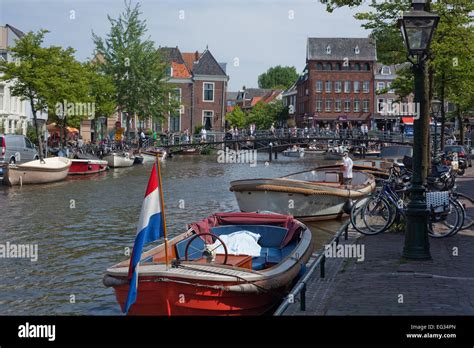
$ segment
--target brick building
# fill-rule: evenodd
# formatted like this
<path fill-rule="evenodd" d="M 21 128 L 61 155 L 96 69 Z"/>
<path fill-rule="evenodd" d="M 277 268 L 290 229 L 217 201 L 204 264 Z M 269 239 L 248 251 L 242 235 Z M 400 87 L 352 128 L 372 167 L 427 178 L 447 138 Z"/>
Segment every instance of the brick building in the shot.
<path fill-rule="evenodd" d="M 308 38 L 307 49 L 306 66 L 296 85 L 297 93 L 296 119 L 298 126 L 311 126 L 317 123 L 321 126 L 328 124 L 332 127 L 338 122 L 345 128 L 350 121 L 353 125 L 367 123 L 370 127 L 373 120 L 374 104 L 374 68 L 376 60 L 376 49 L 375 44 L 370 38 Z"/>
<path fill-rule="evenodd" d="M 208 130 L 217 131 L 222 131 L 225 125 L 226 99 L 227 85 L 229 78 L 226 74 L 226 63 L 218 63 L 214 57 L 208 49 L 201 53 L 197 52 L 191 53 L 181 53 L 178 47 L 174 48 L 165 47 L 160 49 L 170 64 L 170 78 L 169 82 L 176 86 L 177 93 L 181 106 L 175 113 L 171 113 L 163 125 L 163 130 L 167 130 L 172 133 L 184 131 L 186 128 L 193 132 L 196 127 L 203 126 Z"/>

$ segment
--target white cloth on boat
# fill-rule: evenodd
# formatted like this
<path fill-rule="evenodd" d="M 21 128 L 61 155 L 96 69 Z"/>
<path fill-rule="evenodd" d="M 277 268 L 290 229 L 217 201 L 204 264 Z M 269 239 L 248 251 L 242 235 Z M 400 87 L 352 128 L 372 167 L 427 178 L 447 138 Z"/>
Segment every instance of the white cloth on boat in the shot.
<path fill-rule="evenodd" d="M 260 238 L 260 234 L 258 234 L 244 230 L 239 231 L 226 235 L 220 235 L 219 237 L 226 245 L 228 254 L 236 255 L 260 256 L 261 246 L 257 243 Z M 217 241 L 211 246 L 211 249 L 217 248 L 214 251 L 219 254 L 225 254 L 224 248 L 219 240 L 215 240 Z"/>

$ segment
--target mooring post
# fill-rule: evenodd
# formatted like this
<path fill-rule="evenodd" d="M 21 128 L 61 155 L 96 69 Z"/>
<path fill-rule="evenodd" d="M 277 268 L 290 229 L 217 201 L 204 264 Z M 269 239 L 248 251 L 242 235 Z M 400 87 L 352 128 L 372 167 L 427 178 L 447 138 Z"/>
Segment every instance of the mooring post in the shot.
<path fill-rule="evenodd" d="M 278 158 L 278 148 L 276 145 L 274 148 L 274 159 L 277 160 Z"/>
<path fill-rule="evenodd" d="M 272 162 L 272 155 L 273 145 L 271 142 L 269 145 L 269 162 Z"/>
<path fill-rule="evenodd" d="M 304 283 L 300 293 L 300 309 L 301 311 L 305 311 L 306 309 L 306 283 Z"/>
<path fill-rule="evenodd" d="M 347 224 L 345 228 L 344 235 L 344 239 L 347 240 L 348 240 L 348 233 L 349 225 Z"/>
<path fill-rule="evenodd" d="M 321 260 L 320 267 L 320 277 L 323 278 L 325 277 L 325 256 L 324 254 Z"/>

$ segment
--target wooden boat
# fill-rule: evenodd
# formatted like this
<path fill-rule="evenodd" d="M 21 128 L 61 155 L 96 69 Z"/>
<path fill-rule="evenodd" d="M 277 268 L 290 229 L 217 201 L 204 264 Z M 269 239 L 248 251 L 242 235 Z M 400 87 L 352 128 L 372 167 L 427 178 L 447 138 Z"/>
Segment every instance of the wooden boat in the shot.
<path fill-rule="evenodd" d="M 165 263 L 165 248 L 164 243 L 142 254 L 139 270 L 137 299 L 128 313 L 132 315 L 259 315 L 267 313 L 280 302 L 302 271 L 311 254 L 311 231 L 303 224 L 290 216 L 275 214 L 243 213 L 219 213 L 190 225 L 188 230 L 168 242 L 168 254 L 172 261 L 169 269 Z M 238 231 L 249 231 L 260 235 L 258 243 L 261 248 L 259 256 L 233 255 L 228 247 L 222 248 L 223 252 L 216 255 L 206 253 L 206 243 L 211 243 Z M 130 260 L 126 260 L 107 269 L 103 281 L 106 286 L 114 288 L 117 299 L 123 310 L 129 288 L 128 269 Z"/>
<path fill-rule="evenodd" d="M 40 184 L 54 182 L 64 180 L 67 176 L 71 163 L 70 159 L 63 157 L 50 157 L 43 160 L 37 160 L 31 161 L 21 164 L 10 164 L 5 167 L 3 181 L 10 186 L 28 184 Z"/>
<path fill-rule="evenodd" d="M 184 149 L 177 154 L 181 155 L 200 155 L 200 150 L 196 148 L 187 148 L 189 149 Z"/>
<path fill-rule="evenodd" d="M 108 162 L 104 160 L 94 159 L 71 159 L 71 165 L 69 169 L 68 175 L 77 175 L 94 174 L 102 172 L 108 169 L 107 168 Z"/>
<path fill-rule="evenodd" d="M 292 147 L 294 148 L 289 148 L 283 151 L 283 155 L 287 157 L 295 157 L 300 158 L 304 157 L 305 150 L 303 148 L 297 147 Z"/>
<path fill-rule="evenodd" d="M 102 158 L 107 161 L 108 165 L 112 168 L 125 167 L 129 167 L 133 165 L 134 161 L 134 156 L 129 154 L 130 153 L 112 153 Z"/>
<path fill-rule="evenodd" d="M 328 147 L 328 148 L 324 155 L 324 159 L 327 160 L 338 160 L 342 159 L 343 155 L 345 151 L 348 151 L 348 148 L 345 146 L 339 145 L 341 146 L 332 146 Z"/>
<path fill-rule="evenodd" d="M 141 151 L 141 155 L 144 159 L 144 163 L 147 163 L 156 162 L 156 156 L 157 156 L 163 161 L 167 156 L 167 151 L 165 150 L 148 150 L 146 151 Z"/>
<path fill-rule="evenodd" d="M 353 171 L 352 185 L 348 186 L 343 184 L 343 174 L 341 168 L 321 169 L 317 168 L 312 170 L 297 173 L 284 177 L 272 179 L 255 179 L 232 181 L 230 189 L 235 195 L 239 206 L 242 212 L 267 210 L 282 214 L 292 215 L 299 219 L 314 220 L 332 219 L 342 216 L 346 211 L 351 199 L 357 199 L 366 195 L 373 191 L 375 187 L 375 179 L 373 175 L 360 171 Z"/>

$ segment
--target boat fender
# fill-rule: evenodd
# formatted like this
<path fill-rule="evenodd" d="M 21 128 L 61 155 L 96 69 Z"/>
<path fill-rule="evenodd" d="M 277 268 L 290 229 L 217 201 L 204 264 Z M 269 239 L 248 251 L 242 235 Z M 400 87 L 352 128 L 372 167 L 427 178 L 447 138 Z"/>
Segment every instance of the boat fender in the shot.
<path fill-rule="evenodd" d="M 344 213 L 349 214 L 350 214 L 350 213 L 352 209 L 353 204 L 353 200 L 349 198 L 349 200 L 348 198 L 344 204 L 343 208 L 342 208 Z"/>
<path fill-rule="evenodd" d="M 128 284 L 128 281 L 125 279 L 121 279 L 113 277 L 109 275 L 105 275 L 103 278 L 103 284 L 107 287 L 113 287 L 117 286 L 124 285 Z"/>

